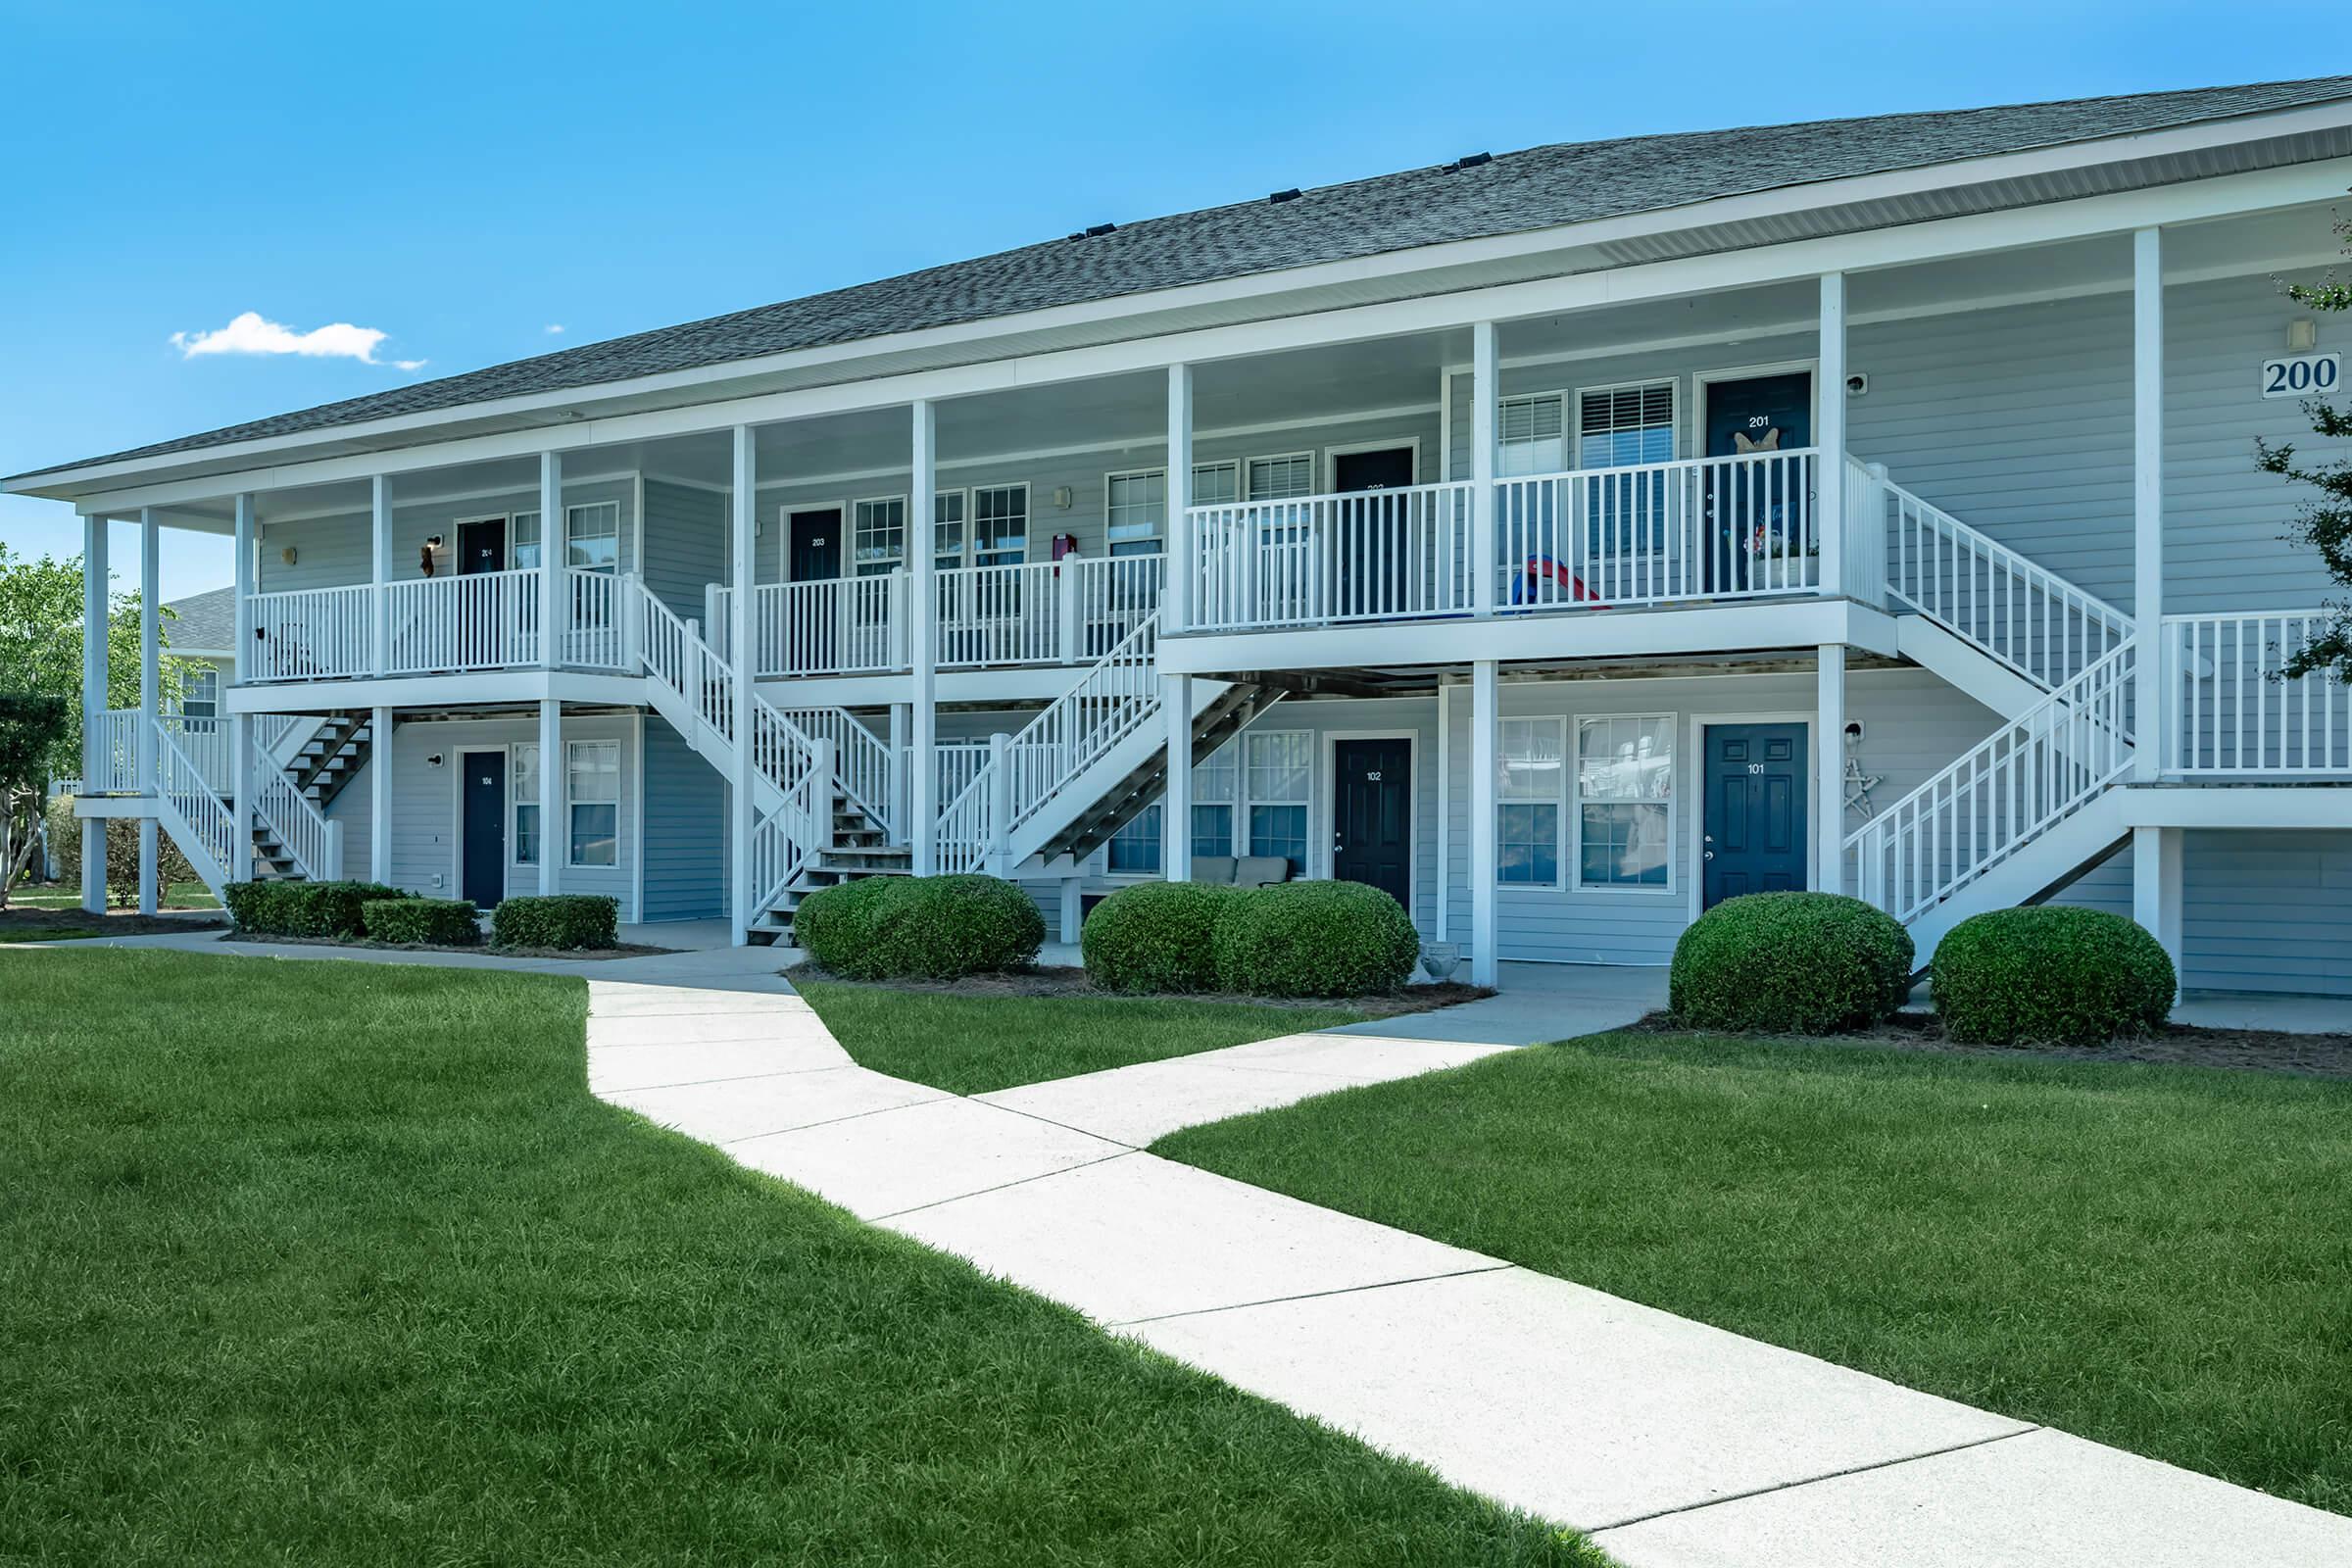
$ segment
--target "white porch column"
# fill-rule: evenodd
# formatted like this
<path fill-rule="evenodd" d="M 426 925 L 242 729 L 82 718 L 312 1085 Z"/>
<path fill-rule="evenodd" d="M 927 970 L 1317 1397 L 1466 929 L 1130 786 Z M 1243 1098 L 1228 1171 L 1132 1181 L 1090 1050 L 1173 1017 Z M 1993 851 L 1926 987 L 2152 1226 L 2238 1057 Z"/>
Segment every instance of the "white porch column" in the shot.
<path fill-rule="evenodd" d="M 236 495 L 235 503 L 233 582 L 234 586 L 234 634 L 232 665 L 228 675 L 231 683 L 241 682 L 252 638 L 252 614 L 249 601 L 254 591 L 257 524 L 254 494 L 245 492 Z"/>
<path fill-rule="evenodd" d="M 1846 893 L 1843 879 L 1844 801 L 1844 755 L 1846 648 L 1842 645 L 1822 645 L 1818 651 L 1815 748 L 1817 870 L 1815 887 L 1829 893 Z"/>
<path fill-rule="evenodd" d="M 890 762 L 888 808 L 892 816 L 893 830 L 888 841 L 896 845 L 909 842 L 910 786 L 911 705 L 906 703 L 890 704 L 888 718 L 888 740 Z"/>
<path fill-rule="evenodd" d="M 369 749 L 367 766 L 370 781 L 370 794 L 368 880 L 391 885 L 394 712 L 390 707 L 378 706 L 371 710 L 369 721 Z"/>
<path fill-rule="evenodd" d="M 238 711 L 228 716 L 228 755 L 230 797 L 230 862 L 225 869 L 228 880 L 240 882 L 252 880 L 252 824 L 255 806 L 254 747 L 252 714 Z"/>
<path fill-rule="evenodd" d="M 1066 944 L 1077 945 L 1081 939 L 1083 920 L 1082 879 L 1076 876 L 1067 876 L 1060 880 L 1057 930 L 1057 940 Z"/>
<path fill-rule="evenodd" d="M 2133 776 L 2143 782 L 2158 778 L 2172 716 L 2164 710 L 2159 635 L 2164 612 L 2163 485 L 2164 430 L 2164 323 L 2161 230 L 2151 227 L 2135 231 L 2133 238 L 2133 385 L 2134 616 L 2138 633 L 2134 671 Z"/>
<path fill-rule="evenodd" d="M 1192 504 L 1193 402 L 1193 375 L 1190 364 L 1179 364 L 1168 367 L 1167 416 L 1167 453 L 1164 489 L 1166 514 L 1165 581 L 1161 598 L 1161 631 L 1187 630 L 1192 621 L 1191 591 L 1195 570 L 1188 514 Z"/>
<path fill-rule="evenodd" d="M 1436 692 L 1437 719 L 1436 747 L 1438 834 L 1435 848 L 1436 861 L 1435 940 L 1440 943 L 1450 942 L 1450 874 L 1452 866 L 1451 843 L 1450 716 L 1453 686 L 1442 678 Z"/>
<path fill-rule="evenodd" d="M 135 732 L 138 789 L 152 797 L 159 792 L 159 747 L 156 720 L 160 708 L 160 530 L 152 508 L 140 510 L 140 716 Z M 160 840 L 157 818 L 151 814 L 139 819 L 139 906 L 141 914 L 154 914 L 159 905 L 158 866 Z"/>
<path fill-rule="evenodd" d="M 551 451 L 540 454 L 540 568 L 538 586 L 541 665 L 552 670 L 559 666 L 566 623 L 561 587 L 566 545 L 566 523 L 563 508 L 562 454 Z"/>
<path fill-rule="evenodd" d="M 83 699 L 83 786 L 85 793 L 96 787 L 104 771 L 107 749 L 103 726 L 109 704 L 109 520 L 101 515 L 84 515 Z M 82 904 L 88 911 L 102 914 L 106 907 L 106 820 L 86 817 L 81 819 Z"/>
<path fill-rule="evenodd" d="M 910 408 L 909 570 L 906 644 L 911 683 L 909 810 L 913 874 L 923 877 L 937 872 L 938 819 L 942 804 L 937 798 L 936 516 L 936 415 L 933 403 L 918 399 Z"/>
<path fill-rule="evenodd" d="M 1499 561 L 1497 549 L 1494 489 L 1496 454 L 1495 423 L 1497 405 L 1497 341 L 1495 323 L 1488 319 L 1473 324 L 1473 387 L 1471 473 L 1473 484 L 1471 537 L 1472 605 L 1476 615 L 1487 618 L 1494 613 Z"/>
<path fill-rule="evenodd" d="M 754 691 L 753 625 L 755 572 L 756 463 L 755 432 L 750 425 L 735 425 L 733 432 L 730 526 L 731 596 L 729 602 L 728 647 L 731 658 L 734 759 L 728 793 L 733 945 L 748 945 L 754 893 L 752 844 L 757 818 L 757 794 L 753 752 L 752 702 Z"/>
<path fill-rule="evenodd" d="M 1831 596 L 1850 593 L 1845 574 L 1845 471 L 1847 436 L 1845 278 L 1841 272 L 1828 272 L 1819 277 L 1818 414 L 1815 526 L 1820 548 L 1818 556 L 1821 592 Z"/>
<path fill-rule="evenodd" d="M 2182 974 L 2183 886 L 2182 864 L 2183 833 L 2180 828 L 2134 827 L 2132 837 L 2133 919 L 2154 936 L 2173 961 L 2178 982 Z"/>
<path fill-rule="evenodd" d="M 371 480 L 371 591 L 368 610 L 370 630 L 370 670 L 379 677 L 388 673 L 390 662 L 390 618 L 386 599 L 391 573 L 392 505 L 391 476 L 377 473 Z"/>
<path fill-rule="evenodd" d="M 1192 692 L 1190 676 L 1179 674 L 1161 676 L 1161 699 L 1166 722 L 1165 737 L 1166 748 L 1161 849 L 1164 879 L 1171 882 L 1188 882 L 1193 874 L 1190 830 L 1192 804 Z"/>
<path fill-rule="evenodd" d="M 1498 670 L 1496 661 L 1483 660 L 1473 663 L 1469 798 L 1470 827 L 1469 876 L 1471 884 L 1471 983 L 1490 987 L 1498 984 L 1496 880 L 1498 868 L 1495 810 Z"/>
<path fill-rule="evenodd" d="M 545 897 L 559 892 L 558 868 L 568 852 L 568 825 L 562 817 L 566 765 L 562 735 L 560 700 L 544 699 L 539 703 L 538 727 L 539 758 L 538 804 L 541 828 L 538 861 L 538 893 Z"/>

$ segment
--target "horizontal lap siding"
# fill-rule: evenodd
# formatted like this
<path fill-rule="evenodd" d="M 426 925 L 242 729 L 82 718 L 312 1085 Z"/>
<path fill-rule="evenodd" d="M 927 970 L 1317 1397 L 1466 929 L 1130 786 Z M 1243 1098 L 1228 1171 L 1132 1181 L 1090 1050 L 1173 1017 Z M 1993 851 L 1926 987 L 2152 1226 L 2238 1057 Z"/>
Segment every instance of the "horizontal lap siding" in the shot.
<path fill-rule="evenodd" d="M 705 612 L 707 585 L 725 578 L 729 545 L 727 499 L 723 493 L 648 478 L 644 484 L 644 580 L 652 594 L 680 618 L 703 619 Z"/>
<path fill-rule="evenodd" d="M 2184 940 L 2185 984 L 2192 989 L 2217 989 L 2352 997 L 2352 832 L 2196 831 L 2183 834 Z M 2345 1023 L 2352 1028 L 2352 1006 L 2347 1006 Z"/>
<path fill-rule="evenodd" d="M 257 592 L 273 592 L 368 583 L 372 575 L 372 516 L 368 511 L 263 524 Z M 438 535 L 443 543 L 434 554 L 436 576 L 456 571 L 457 520 L 538 511 L 538 491 L 529 487 L 463 500 L 403 503 L 395 486 L 392 523 L 391 581 L 410 581 L 421 577 L 420 555 L 427 539 Z M 635 481 L 627 477 L 566 484 L 563 492 L 566 507 L 613 502 L 619 507 L 619 570 L 626 572 L 637 569 Z M 292 547 L 296 561 L 286 564 L 282 553 Z"/>
<path fill-rule="evenodd" d="M 658 715 L 648 715 L 644 722 L 644 857 L 645 920 L 715 918 L 727 913 L 724 889 L 727 867 L 721 827 L 726 815 L 726 792 L 719 774 Z M 649 487 L 649 517 L 654 510 Z"/>

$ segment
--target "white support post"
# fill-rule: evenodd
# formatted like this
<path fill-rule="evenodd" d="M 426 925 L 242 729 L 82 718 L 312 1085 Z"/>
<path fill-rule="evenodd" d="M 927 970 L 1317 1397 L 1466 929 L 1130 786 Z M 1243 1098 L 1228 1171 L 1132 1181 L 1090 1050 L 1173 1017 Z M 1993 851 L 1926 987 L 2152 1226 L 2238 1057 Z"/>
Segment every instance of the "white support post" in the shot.
<path fill-rule="evenodd" d="M 889 842 L 895 845 L 908 842 L 910 766 L 911 704 L 896 703 L 890 706 L 888 738 L 890 764 L 887 807 L 891 817 Z"/>
<path fill-rule="evenodd" d="M 1495 661 L 1482 660 L 1473 663 L 1471 770 L 1470 787 L 1471 970 L 1473 984 L 1492 987 L 1498 984 L 1496 879 L 1498 873 L 1495 800 L 1498 668 Z"/>
<path fill-rule="evenodd" d="M 921 520 L 909 524 L 908 534 L 917 544 L 909 550 L 908 612 L 905 618 L 911 690 L 910 821 L 912 872 L 919 877 L 937 872 L 938 817 L 936 745 L 937 729 L 936 589 L 934 538 L 936 512 L 936 416 L 933 404 L 923 399 L 911 404 L 909 517 Z"/>
<path fill-rule="evenodd" d="M 2183 903 L 2183 833 L 2180 828 L 2134 827 L 2132 837 L 2132 872 L 2133 919 L 2153 936 L 2174 962 L 2178 990 L 2183 982 L 2182 963 Z"/>
<path fill-rule="evenodd" d="M 2153 782 L 2160 776 L 2172 716 L 2164 710 L 2159 637 L 2164 607 L 2163 516 L 2164 513 L 2164 318 L 2161 230 L 2149 226 L 2133 234 L 2133 424 L 2134 616 L 2139 637 L 2134 665 L 2133 774 L 2138 781 Z"/>
<path fill-rule="evenodd" d="M 828 852 L 836 848 L 833 782 L 838 778 L 838 743 L 829 736 L 819 736 L 812 741 L 812 772 L 818 782 L 812 810 L 815 818 L 811 848 L 814 852 Z"/>
<path fill-rule="evenodd" d="M 229 678 L 232 684 L 243 681 L 253 636 L 252 609 L 249 602 L 255 590 L 255 567 L 257 523 L 254 494 L 244 491 L 235 497 L 234 545 L 234 629 L 233 656 Z"/>
<path fill-rule="evenodd" d="M 392 512 L 392 489 L 390 475 L 376 474 L 371 479 L 371 590 L 369 601 L 370 670 L 380 678 L 389 672 L 391 626 L 386 599 L 391 578 Z"/>
<path fill-rule="evenodd" d="M 1193 495 L 1194 389 L 1192 367 L 1185 363 L 1168 367 L 1167 452 L 1164 489 L 1166 514 L 1165 578 L 1160 601 L 1162 631 L 1185 631 L 1192 623 L 1191 588 L 1197 573 L 1189 514 Z"/>
<path fill-rule="evenodd" d="M 1847 435 L 1846 302 L 1844 274 L 1830 271 L 1819 278 L 1818 406 L 1819 423 L 1815 445 L 1819 449 L 1814 526 L 1819 545 L 1819 585 L 1823 595 L 1839 596 L 1849 593 L 1845 572 L 1845 491 Z"/>
<path fill-rule="evenodd" d="M 230 861 L 225 869 L 228 880 L 239 882 L 251 880 L 253 858 L 252 826 L 256 798 L 255 754 L 252 714 L 235 711 L 228 718 L 231 827 L 229 844 Z"/>
<path fill-rule="evenodd" d="M 345 840 L 346 829 L 344 821 L 330 817 L 325 823 L 324 844 L 325 865 L 321 880 L 344 880 L 346 876 Z"/>
<path fill-rule="evenodd" d="M 729 603 L 728 647 L 731 670 L 734 757 L 729 785 L 732 936 L 734 946 L 748 946 L 753 897 L 753 840 L 757 819 L 757 795 L 753 744 L 754 662 L 751 658 L 753 588 L 756 576 L 755 536 L 757 467 L 755 433 L 750 425 L 736 425 L 733 431 L 730 503 L 731 577 L 733 588 Z"/>
<path fill-rule="evenodd" d="M 1081 941 L 1083 918 L 1082 879 L 1076 876 L 1066 876 L 1060 880 L 1057 931 L 1057 940 L 1064 944 L 1075 945 Z"/>
<path fill-rule="evenodd" d="M 83 691 L 83 790 L 95 790 L 104 775 L 108 749 L 104 726 L 109 705 L 109 628 L 111 608 L 108 559 L 109 520 L 101 515 L 84 515 Z M 81 819 L 82 904 L 89 912 L 103 914 L 106 907 L 106 819 L 87 817 Z"/>
<path fill-rule="evenodd" d="M 1442 943 L 1450 941 L 1450 887 L 1451 856 L 1450 709 L 1454 687 L 1442 679 L 1436 693 L 1437 712 L 1436 765 L 1437 771 L 1437 811 L 1435 941 Z"/>
<path fill-rule="evenodd" d="M 1471 540 L 1472 602 L 1475 615 L 1488 618 L 1494 614 L 1499 562 L 1496 533 L 1495 489 L 1497 384 L 1497 341 L 1495 324 L 1491 319 L 1473 323 L 1472 494 Z"/>
<path fill-rule="evenodd" d="M 562 706 L 559 700 L 544 699 L 539 703 L 538 723 L 539 764 L 538 778 L 540 829 L 537 893 L 548 897 L 558 893 L 558 868 L 569 847 L 568 825 L 562 816 L 566 764 L 562 734 Z"/>
<path fill-rule="evenodd" d="M 1192 811 L 1192 689 L 1189 675 L 1175 674 L 1161 676 L 1161 698 L 1165 720 L 1165 780 L 1161 826 L 1161 855 L 1165 881 L 1186 882 L 1192 878 L 1191 823 Z"/>
<path fill-rule="evenodd" d="M 550 669 L 559 667 L 566 626 L 561 586 L 566 543 L 562 492 L 562 454 L 550 450 L 540 455 L 540 565 L 539 590 L 540 665 Z"/>
<path fill-rule="evenodd" d="M 710 628 L 710 642 L 722 658 L 728 657 L 728 651 L 723 644 L 725 621 L 719 610 L 720 583 L 706 583 L 704 594 L 704 613 L 702 624 Z"/>
<path fill-rule="evenodd" d="M 368 759 L 366 765 L 370 779 L 370 801 L 368 879 L 391 886 L 393 808 L 393 743 L 395 724 L 394 709 L 378 705 L 370 710 Z M 543 840 L 549 825 L 543 823 Z"/>
<path fill-rule="evenodd" d="M 140 716 L 134 732 L 137 761 L 137 788 L 151 798 L 159 794 L 160 637 L 160 530 L 153 509 L 140 510 Z M 140 819 L 138 878 L 139 910 L 143 914 L 154 915 L 159 906 L 158 866 L 160 846 L 157 818 L 151 813 Z"/>
<path fill-rule="evenodd" d="M 1846 893 L 1843 876 L 1844 809 L 1844 755 L 1846 648 L 1842 645 L 1823 645 L 1818 648 L 1815 750 L 1817 871 L 1815 885 L 1820 892 Z"/>
<path fill-rule="evenodd" d="M 1073 554 L 1065 557 L 1055 569 L 1057 650 L 1060 662 L 1083 664 L 1092 662 L 1086 653 L 1080 631 L 1078 556 Z"/>
<path fill-rule="evenodd" d="M 1009 876 L 1009 831 L 1012 809 L 1012 773 L 1009 757 L 1010 735 L 999 731 L 990 737 L 989 771 L 990 787 L 989 811 L 986 832 L 986 868 L 989 874 L 1001 877 Z"/>

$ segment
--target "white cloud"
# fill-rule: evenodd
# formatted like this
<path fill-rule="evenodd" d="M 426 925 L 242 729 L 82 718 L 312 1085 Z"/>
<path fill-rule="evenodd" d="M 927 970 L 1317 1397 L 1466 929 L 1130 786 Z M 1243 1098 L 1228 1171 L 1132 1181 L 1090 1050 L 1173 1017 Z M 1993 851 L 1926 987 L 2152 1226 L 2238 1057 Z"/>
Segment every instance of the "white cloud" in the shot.
<path fill-rule="evenodd" d="M 232 318 L 223 328 L 208 331 L 172 333 L 170 341 L 187 358 L 220 354 L 346 358 L 369 365 L 386 364 L 375 357 L 376 348 L 390 335 L 382 330 L 338 321 L 301 333 L 248 310 Z M 406 370 L 420 368 L 426 361 L 391 361 L 396 368 Z"/>
<path fill-rule="evenodd" d="M 544 329 L 545 333 L 552 335 L 561 335 L 565 331 L 565 327 L 560 323 L 550 323 Z"/>

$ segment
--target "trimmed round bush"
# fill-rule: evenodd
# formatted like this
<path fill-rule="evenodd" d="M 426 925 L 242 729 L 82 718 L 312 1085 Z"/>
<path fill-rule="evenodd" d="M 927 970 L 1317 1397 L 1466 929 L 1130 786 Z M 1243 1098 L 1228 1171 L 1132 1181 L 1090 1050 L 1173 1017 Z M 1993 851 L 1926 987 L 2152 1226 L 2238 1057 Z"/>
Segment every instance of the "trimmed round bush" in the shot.
<path fill-rule="evenodd" d="M 473 946 L 481 940 L 477 909 L 471 902 L 412 898 L 368 901 L 360 906 L 367 937 L 379 942 L 440 946 Z"/>
<path fill-rule="evenodd" d="M 1409 916 L 1394 898 L 1380 889 L 1349 881 L 1314 881 L 1237 891 L 1213 922 L 1212 943 L 1218 986 L 1224 990 L 1269 997 L 1343 997 L 1390 992 L 1404 986 L 1419 956 L 1419 938 Z"/>
<path fill-rule="evenodd" d="M 1112 894 L 1090 913 L 1080 935 L 1083 962 L 1092 981 L 1106 990 L 1121 992 L 1203 992 L 1216 990 L 1218 982 L 1212 933 L 1216 922 L 1247 891 L 1219 885 L 1154 882 L 1132 885 Z"/>
<path fill-rule="evenodd" d="M 617 946 L 617 898 L 599 894 L 508 897 L 495 907 L 492 916 L 492 943 L 501 947 L 568 951 L 610 949 Z"/>
<path fill-rule="evenodd" d="M 1964 1043 L 2093 1045 L 2153 1032 L 2167 1020 L 2177 989 L 2176 967 L 2154 937 L 2127 917 L 2096 909 L 2046 906 L 1987 911 L 1960 923 L 1938 945 L 1932 965 L 1932 998 L 1948 1036 Z"/>
<path fill-rule="evenodd" d="M 366 936 L 362 906 L 372 902 L 409 900 L 415 896 L 404 890 L 376 883 L 351 881 L 228 883 L 224 901 L 235 925 L 246 934 L 351 940 Z"/>
<path fill-rule="evenodd" d="M 1815 892 L 1777 892 L 1732 898 L 1712 907 L 1687 929 L 1677 945 L 1670 972 L 1670 1011 L 1688 1027 L 1716 1031 L 1825 1034 L 1869 1027 L 1899 1007 L 1910 990 L 1915 944 L 1892 916 L 1854 898 Z"/>
<path fill-rule="evenodd" d="M 820 890 L 804 901 L 794 915 L 795 940 L 820 966 L 851 979 L 955 979 L 973 974 L 1023 968 L 1033 964 L 1046 935 L 1043 918 L 1031 898 L 1013 883 L 985 875 L 967 874 L 927 877 L 877 877 Z"/>

